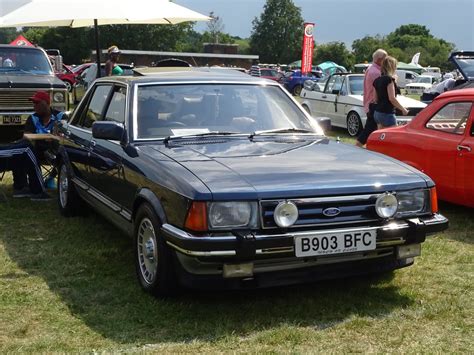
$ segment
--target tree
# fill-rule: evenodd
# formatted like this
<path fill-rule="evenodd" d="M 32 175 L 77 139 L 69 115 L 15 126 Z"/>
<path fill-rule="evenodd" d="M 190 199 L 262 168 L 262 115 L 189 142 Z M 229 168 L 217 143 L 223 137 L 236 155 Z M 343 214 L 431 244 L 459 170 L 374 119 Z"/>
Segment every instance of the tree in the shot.
<path fill-rule="evenodd" d="M 343 42 L 332 42 L 324 44 L 318 45 L 315 48 L 315 56 L 314 63 L 318 64 L 325 61 L 332 61 L 338 64 L 343 66 L 347 69 L 352 68 L 354 64 L 354 55 L 348 50 Z"/>
<path fill-rule="evenodd" d="M 209 15 L 211 19 L 207 24 L 207 31 L 204 33 L 208 33 L 211 39 L 212 40 L 207 43 L 219 43 L 219 38 L 223 31 L 224 27 L 222 20 L 219 16 L 215 16 L 213 11 L 211 11 Z M 223 42 L 226 43 L 228 42 Z"/>
<path fill-rule="evenodd" d="M 382 36 L 378 35 L 374 37 L 368 36 L 363 37 L 365 38 L 355 40 L 352 44 L 352 47 L 355 63 L 359 63 L 372 62 L 372 55 L 377 49 L 386 47 L 385 40 Z"/>
<path fill-rule="evenodd" d="M 250 39 L 250 44 L 251 52 L 260 55 L 260 61 L 274 63 L 287 63 L 301 58 L 301 50 L 303 35 L 303 26 L 304 22 L 302 17 L 300 8 L 294 5 L 293 0 L 267 0 L 262 13 L 259 18 L 255 18 L 252 23 L 253 27 L 252 33 Z"/>
<path fill-rule="evenodd" d="M 17 32 L 15 28 L 1 28 L 0 31 L 0 43 L 4 44 L 8 44 L 9 43 L 15 39 L 17 35 Z"/>

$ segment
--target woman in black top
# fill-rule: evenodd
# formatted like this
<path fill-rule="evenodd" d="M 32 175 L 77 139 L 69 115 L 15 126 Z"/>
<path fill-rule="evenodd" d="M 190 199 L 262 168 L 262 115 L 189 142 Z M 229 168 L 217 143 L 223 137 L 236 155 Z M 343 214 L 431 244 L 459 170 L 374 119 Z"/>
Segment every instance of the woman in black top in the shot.
<path fill-rule="evenodd" d="M 374 81 L 373 85 L 375 89 L 376 102 L 377 102 L 374 114 L 374 118 L 379 129 L 396 125 L 395 109 L 399 109 L 403 115 L 407 115 L 408 111 L 400 104 L 396 97 L 397 93 L 399 93 L 399 89 L 394 78 L 397 66 L 397 60 L 391 56 L 387 56 L 382 62 L 381 71 L 381 76 Z"/>

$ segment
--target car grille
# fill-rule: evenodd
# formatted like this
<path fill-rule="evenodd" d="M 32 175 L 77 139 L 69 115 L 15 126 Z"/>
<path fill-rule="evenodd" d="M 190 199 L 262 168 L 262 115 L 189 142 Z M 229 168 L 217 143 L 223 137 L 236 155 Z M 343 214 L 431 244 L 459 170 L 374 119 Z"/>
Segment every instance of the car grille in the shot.
<path fill-rule="evenodd" d="M 314 226 L 325 225 L 342 224 L 363 223 L 380 219 L 375 211 L 375 204 L 376 200 L 379 195 L 375 194 L 373 195 L 363 195 L 315 198 L 276 200 L 264 200 L 260 202 L 261 220 L 263 229 L 274 228 L 279 228 L 274 221 L 274 210 L 280 202 L 287 201 L 293 202 L 297 206 L 299 213 L 299 218 L 291 228 Z M 328 209 L 333 209 L 337 208 L 340 212 L 337 216 L 331 217 L 326 216 L 323 212 Z"/>
<path fill-rule="evenodd" d="M 33 96 L 36 90 L 22 90 L 8 89 L 0 90 L 0 110 L 6 111 L 9 110 L 15 111 L 24 110 L 33 111 L 33 105 L 29 98 Z"/>

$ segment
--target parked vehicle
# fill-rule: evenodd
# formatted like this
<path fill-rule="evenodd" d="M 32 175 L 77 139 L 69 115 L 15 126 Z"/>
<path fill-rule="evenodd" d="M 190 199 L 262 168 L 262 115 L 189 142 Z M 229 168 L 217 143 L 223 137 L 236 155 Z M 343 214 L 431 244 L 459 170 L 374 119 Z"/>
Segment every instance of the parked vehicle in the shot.
<path fill-rule="evenodd" d="M 419 75 L 416 73 L 412 71 L 396 69 L 397 80 L 397 84 L 399 88 L 405 88 L 406 85 L 411 83 L 414 82 Z"/>
<path fill-rule="evenodd" d="M 317 81 L 321 78 L 321 72 L 315 71 L 309 72 L 311 73 L 302 74 L 301 70 L 293 70 L 288 72 L 287 72 L 280 78 L 279 82 L 291 93 L 296 96 L 299 96 L 306 80 L 310 80 Z"/>
<path fill-rule="evenodd" d="M 425 76 L 431 76 L 435 78 L 436 80 L 440 80 L 442 76 L 441 73 L 441 71 L 439 67 L 425 67 L 424 69 L 423 67 L 422 75 Z"/>
<path fill-rule="evenodd" d="M 62 215 L 72 215 L 91 208 L 80 204 L 85 201 L 134 238 L 135 260 L 138 280 L 145 290 L 156 295 L 173 293 L 177 284 L 198 288 L 215 287 L 242 288 L 290 284 L 371 272 L 381 272 L 412 265 L 427 235 L 446 228 L 449 221 L 437 212 L 436 191 L 432 180 L 423 174 L 388 157 L 328 139 L 297 102 L 276 83 L 230 71 L 187 68 L 181 72 L 175 68 L 150 75 L 131 77 L 109 77 L 96 80 L 69 120 L 59 125 L 60 147 L 57 153 L 59 177 L 58 203 Z"/>
<path fill-rule="evenodd" d="M 474 101 L 474 89 L 469 89 L 449 91 L 439 96 L 428 106 L 411 122 L 405 126 L 391 129 L 378 130 L 371 135 L 367 143 L 367 148 L 391 156 L 416 168 L 428 175 L 435 181 L 439 198 L 446 201 L 474 208 L 474 185 L 471 180 L 474 175 L 474 112 L 472 108 Z"/>
<path fill-rule="evenodd" d="M 422 75 L 416 78 L 412 83 L 406 84 L 405 88 L 407 92 L 407 94 L 414 95 L 421 95 L 426 91 L 430 89 L 437 81 L 436 77 L 432 76 L 428 76 Z"/>
<path fill-rule="evenodd" d="M 455 89 L 470 88 L 474 88 L 474 51 L 460 51 L 451 53 L 449 59 L 456 67 L 461 74 L 463 79 L 456 81 Z"/>
<path fill-rule="evenodd" d="M 280 79 L 283 74 L 276 69 L 256 66 L 252 66 L 249 73 L 252 76 L 260 77 L 277 81 Z"/>
<path fill-rule="evenodd" d="M 57 72 L 55 73 L 58 78 L 64 82 L 68 91 L 68 92 L 72 92 L 72 90 L 76 82 L 76 80 L 77 74 L 73 72 L 69 66 L 63 64 L 61 72 Z"/>
<path fill-rule="evenodd" d="M 0 45 L 0 141 L 12 141 L 21 137 L 23 133 L 23 127 L 29 115 L 33 114 L 33 104 L 29 99 L 36 91 L 40 90 L 47 91 L 51 97 L 51 104 L 53 108 L 63 111 L 68 109 L 67 91 L 65 84 L 54 75 L 53 69 L 46 53 L 43 49 L 35 47 L 6 45 Z"/>
<path fill-rule="evenodd" d="M 357 136 L 361 131 L 365 125 L 366 119 L 366 114 L 363 107 L 363 86 L 364 74 L 357 74 L 339 73 L 329 77 L 323 90 L 321 91 L 318 85 L 307 84 L 301 93 L 303 107 L 314 117 L 330 117 L 332 126 L 345 128 L 351 136 Z M 398 94 L 397 98 L 402 105 L 409 110 L 408 116 L 402 116 L 400 112 L 397 113 L 397 124 L 402 125 L 407 123 L 427 105 L 424 103 Z"/>

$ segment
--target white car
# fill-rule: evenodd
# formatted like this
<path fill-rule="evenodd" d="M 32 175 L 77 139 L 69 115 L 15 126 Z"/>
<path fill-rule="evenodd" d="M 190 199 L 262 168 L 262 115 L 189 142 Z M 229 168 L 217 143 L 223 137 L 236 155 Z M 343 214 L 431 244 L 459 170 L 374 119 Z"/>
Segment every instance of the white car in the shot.
<path fill-rule="evenodd" d="M 405 88 L 407 92 L 407 94 L 414 95 L 420 94 L 418 95 L 420 95 L 427 90 L 429 90 L 437 80 L 435 77 L 426 75 L 422 75 L 418 77 L 417 77 L 414 82 L 411 83 L 406 85 Z"/>
<path fill-rule="evenodd" d="M 346 128 L 351 136 L 357 136 L 361 131 L 365 125 L 366 119 L 366 114 L 363 107 L 363 86 L 364 74 L 355 74 L 339 73 L 329 77 L 323 90 L 314 82 L 309 80 L 305 82 L 305 86 L 301 92 L 302 106 L 314 117 L 330 117 L 332 126 Z M 426 106 L 424 103 L 398 94 L 397 99 L 409 112 L 408 116 L 402 116 L 401 113 L 397 113 L 397 124 L 402 125 L 408 122 Z"/>

